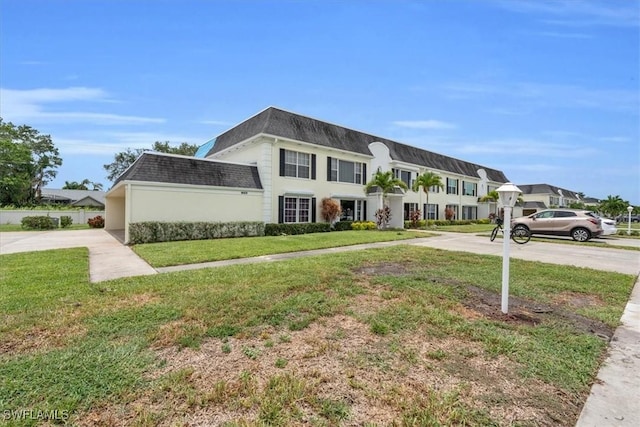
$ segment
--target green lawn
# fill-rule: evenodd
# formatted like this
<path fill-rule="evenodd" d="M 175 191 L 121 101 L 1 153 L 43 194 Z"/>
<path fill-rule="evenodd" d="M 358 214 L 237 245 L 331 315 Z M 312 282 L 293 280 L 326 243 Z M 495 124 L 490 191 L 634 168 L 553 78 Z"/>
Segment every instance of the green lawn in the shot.
<path fill-rule="evenodd" d="M 129 278 L 94 284 L 88 283 L 88 252 L 83 248 L 16 254 L 0 255 L 0 410 L 68 411 L 69 421 L 103 425 L 178 425 L 216 420 L 227 426 L 272 425 L 389 425 L 513 425 L 513 413 L 519 413 L 518 425 L 574 425 L 606 349 L 606 343 L 590 330 L 613 332 L 634 284 L 634 276 L 512 259 L 510 317 L 499 314 L 500 258 L 403 245 L 393 247 L 297 259 L 267 264 L 256 264 Z M 162 245 L 165 252 L 180 253 L 180 243 Z M 553 308 L 541 314 L 531 309 L 535 305 Z M 38 424 L 35 420 L 23 420 L 12 425 Z"/>
<path fill-rule="evenodd" d="M 133 246 L 133 250 L 150 264 L 155 267 L 161 267 L 259 256 L 309 250 L 330 248 L 351 245 L 418 238 L 433 235 L 428 233 L 413 231 L 385 231 L 369 230 L 367 231 L 348 231 L 294 235 L 205 240 L 142 244 Z"/>

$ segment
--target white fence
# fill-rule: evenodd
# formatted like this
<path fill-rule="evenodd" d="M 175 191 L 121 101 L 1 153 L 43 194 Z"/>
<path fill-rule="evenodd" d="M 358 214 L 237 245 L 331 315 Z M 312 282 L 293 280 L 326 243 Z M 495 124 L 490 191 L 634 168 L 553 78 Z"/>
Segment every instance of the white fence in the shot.
<path fill-rule="evenodd" d="M 59 219 L 62 216 L 71 216 L 73 224 L 86 224 L 88 219 L 93 218 L 99 215 L 105 218 L 105 212 L 101 211 L 87 210 L 82 209 L 78 210 L 0 210 L 0 224 L 15 224 L 20 225 L 23 217 L 32 216 L 48 216 Z"/>

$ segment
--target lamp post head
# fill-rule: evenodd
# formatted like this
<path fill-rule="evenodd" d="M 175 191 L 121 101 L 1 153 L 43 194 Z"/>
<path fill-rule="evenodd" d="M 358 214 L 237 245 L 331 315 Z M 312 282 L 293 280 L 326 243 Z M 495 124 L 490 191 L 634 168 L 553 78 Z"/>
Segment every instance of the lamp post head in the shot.
<path fill-rule="evenodd" d="M 627 209 L 628 213 L 631 214 L 633 210 L 633 207 L 632 206 L 628 206 Z"/>
<path fill-rule="evenodd" d="M 513 207 L 515 204 L 519 195 L 521 194 L 521 190 L 516 186 L 509 182 L 507 182 L 495 190 L 499 195 L 500 204 L 505 207 Z"/>

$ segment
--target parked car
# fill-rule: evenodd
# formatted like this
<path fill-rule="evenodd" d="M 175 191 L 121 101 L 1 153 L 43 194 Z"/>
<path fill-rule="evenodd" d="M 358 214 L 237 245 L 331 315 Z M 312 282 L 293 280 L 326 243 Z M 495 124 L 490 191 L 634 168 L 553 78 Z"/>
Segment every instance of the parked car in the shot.
<path fill-rule="evenodd" d="M 601 226 L 603 230 L 602 235 L 601 233 L 602 236 L 609 235 L 615 235 L 617 232 L 616 221 L 612 219 L 601 217 L 599 217 L 601 221 Z"/>
<path fill-rule="evenodd" d="M 618 223 L 623 222 L 629 222 L 629 215 L 627 214 L 622 214 L 615 218 Z M 631 222 L 640 222 L 640 214 L 632 214 L 631 217 Z"/>
<path fill-rule="evenodd" d="M 571 209 L 546 209 L 531 215 L 513 219 L 511 224 L 513 229 L 517 227 L 523 227 L 528 229 L 532 235 L 546 235 L 567 236 L 571 237 L 576 241 L 584 242 L 594 237 L 601 235 L 603 231 L 600 218 L 592 212 L 587 210 Z"/>

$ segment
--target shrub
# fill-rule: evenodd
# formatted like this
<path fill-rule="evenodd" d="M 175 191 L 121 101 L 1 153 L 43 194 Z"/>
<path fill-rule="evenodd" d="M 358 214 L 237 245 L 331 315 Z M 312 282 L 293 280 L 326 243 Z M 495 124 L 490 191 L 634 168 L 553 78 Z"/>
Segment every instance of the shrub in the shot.
<path fill-rule="evenodd" d="M 446 208 L 445 211 L 445 216 L 446 220 L 450 221 L 454 219 L 455 215 L 455 211 L 454 210 L 450 208 Z"/>
<path fill-rule="evenodd" d="M 337 231 L 344 231 L 351 230 L 353 221 L 340 221 L 334 224 L 334 229 Z"/>
<path fill-rule="evenodd" d="M 168 241 L 189 240 L 204 240 L 220 238 L 246 237 L 253 236 L 260 236 L 264 235 L 266 225 L 262 222 L 251 222 L 247 221 L 226 223 L 218 222 L 150 222 L 131 223 L 129 226 L 129 240 L 131 244 L 152 243 Z"/>
<path fill-rule="evenodd" d="M 97 217 L 91 218 L 87 221 L 90 228 L 104 228 L 104 219 L 102 216 L 98 215 Z"/>
<path fill-rule="evenodd" d="M 377 229 L 377 226 L 375 222 L 371 221 L 356 221 L 351 224 L 351 228 L 354 230 L 373 230 Z"/>
<path fill-rule="evenodd" d="M 385 228 L 388 224 L 391 219 L 391 212 L 390 207 L 386 205 L 381 209 L 376 210 L 375 214 L 377 226 L 379 228 Z"/>
<path fill-rule="evenodd" d="M 60 219 L 60 224 L 62 228 L 67 228 L 72 225 L 72 223 L 73 221 L 71 216 L 61 216 Z"/>
<path fill-rule="evenodd" d="M 321 202 L 321 216 L 326 222 L 332 223 L 340 217 L 341 211 L 341 207 L 339 202 L 334 199 L 328 198 L 323 198 Z"/>
<path fill-rule="evenodd" d="M 265 225 L 265 230 L 264 234 L 268 236 L 289 235 L 305 234 L 321 232 L 328 232 L 332 229 L 329 223 L 296 223 L 278 224 L 273 223 Z"/>
<path fill-rule="evenodd" d="M 418 210 L 412 211 L 410 212 L 409 216 L 411 228 L 417 228 L 419 227 L 419 223 L 421 219 L 421 212 L 418 208 Z"/>
<path fill-rule="evenodd" d="M 54 229 L 57 225 L 53 218 L 46 216 L 28 216 L 22 218 L 21 222 L 21 226 L 23 229 L 42 230 Z"/>

